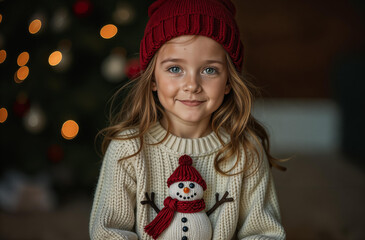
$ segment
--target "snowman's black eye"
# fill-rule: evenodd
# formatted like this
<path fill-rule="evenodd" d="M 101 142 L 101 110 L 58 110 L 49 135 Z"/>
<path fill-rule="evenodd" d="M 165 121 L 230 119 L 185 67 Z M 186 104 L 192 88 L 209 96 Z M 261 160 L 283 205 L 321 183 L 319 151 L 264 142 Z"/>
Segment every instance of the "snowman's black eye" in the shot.
<path fill-rule="evenodd" d="M 194 183 L 190 183 L 189 186 L 190 188 L 194 188 L 195 186 L 195 184 Z"/>
<path fill-rule="evenodd" d="M 184 184 L 183 183 L 179 183 L 178 186 L 179 188 L 183 188 L 184 186 Z"/>

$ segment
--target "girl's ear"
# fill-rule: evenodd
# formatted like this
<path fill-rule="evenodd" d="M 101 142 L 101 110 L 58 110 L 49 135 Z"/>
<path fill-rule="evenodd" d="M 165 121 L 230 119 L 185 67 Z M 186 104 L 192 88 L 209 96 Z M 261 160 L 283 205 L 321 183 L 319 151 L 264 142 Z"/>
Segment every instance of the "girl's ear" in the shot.
<path fill-rule="evenodd" d="M 231 88 L 231 86 L 229 82 L 227 80 L 227 85 L 226 83 L 224 94 L 228 94 L 230 92 Z"/>

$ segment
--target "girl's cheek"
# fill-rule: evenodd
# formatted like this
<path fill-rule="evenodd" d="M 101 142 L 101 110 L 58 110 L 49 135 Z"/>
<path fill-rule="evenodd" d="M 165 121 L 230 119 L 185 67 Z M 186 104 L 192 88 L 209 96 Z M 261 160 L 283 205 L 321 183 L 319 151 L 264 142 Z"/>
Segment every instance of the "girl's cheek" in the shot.
<path fill-rule="evenodd" d="M 226 90 L 225 86 L 222 86 L 219 85 L 215 86 L 206 86 L 205 88 L 206 92 L 209 92 L 212 97 L 214 96 L 216 98 L 221 98 L 221 97 L 223 98 L 225 94 L 225 88 Z"/>

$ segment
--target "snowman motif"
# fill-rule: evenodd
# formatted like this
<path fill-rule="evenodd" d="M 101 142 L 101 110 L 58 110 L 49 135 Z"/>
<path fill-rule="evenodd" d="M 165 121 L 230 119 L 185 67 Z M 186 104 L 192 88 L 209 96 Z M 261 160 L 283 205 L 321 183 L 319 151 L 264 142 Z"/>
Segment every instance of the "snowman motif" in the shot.
<path fill-rule="evenodd" d="M 219 200 L 219 194 L 216 192 L 216 204 L 209 210 L 205 213 L 205 203 L 203 198 L 203 194 L 207 187 L 205 182 L 198 171 L 192 165 L 192 159 L 189 155 L 184 155 L 179 158 L 179 166 L 167 180 L 167 184 L 169 188 L 169 196 L 164 201 L 164 208 L 160 211 L 154 202 L 154 192 L 151 193 L 151 200 L 146 192 L 145 196 L 148 199 L 140 204 L 150 204 L 158 214 L 152 222 L 145 227 L 145 232 L 155 239 L 164 240 L 171 240 L 175 239 L 182 240 L 210 240 L 212 237 L 212 228 L 211 223 L 208 217 L 215 209 L 225 202 L 231 202 L 234 198 L 227 198 L 228 192 L 226 192 L 221 200 Z"/>

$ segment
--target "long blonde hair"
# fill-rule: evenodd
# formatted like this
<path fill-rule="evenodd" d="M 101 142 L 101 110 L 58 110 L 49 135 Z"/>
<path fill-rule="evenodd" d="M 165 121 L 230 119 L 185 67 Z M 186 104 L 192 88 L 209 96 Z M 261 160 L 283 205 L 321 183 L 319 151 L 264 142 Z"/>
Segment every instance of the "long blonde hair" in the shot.
<path fill-rule="evenodd" d="M 241 148 L 247 157 L 249 152 L 253 152 L 258 156 L 263 149 L 267 157 L 270 165 L 282 170 L 286 169 L 276 163 L 282 161 L 271 156 L 270 151 L 270 147 L 268 135 L 265 129 L 251 114 L 253 99 L 257 89 L 249 80 L 237 71 L 228 54 L 226 53 L 228 76 L 228 81 L 232 88 L 230 92 L 226 95 L 222 104 L 212 115 L 211 120 L 211 127 L 217 136 L 223 146 L 219 151 L 214 160 L 214 166 L 217 172 L 223 175 L 234 175 L 240 173 L 230 174 L 228 173 L 237 166 L 241 155 Z M 101 147 L 102 153 L 104 155 L 110 142 L 114 139 L 122 140 L 135 139 L 139 139 L 140 146 L 137 152 L 120 160 L 135 156 L 141 152 L 144 144 L 143 137 L 150 127 L 165 116 L 163 108 L 159 102 L 157 95 L 152 90 L 151 82 L 154 80 L 154 69 L 156 64 L 157 54 L 155 54 L 145 71 L 118 90 L 111 99 L 111 104 L 109 116 L 110 125 L 99 132 L 97 136 L 103 136 Z M 232 169 L 225 171 L 220 168 L 221 163 L 228 161 L 232 156 L 237 156 L 235 164 Z M 113 108 L 115 102 L 117 98 L 124 91 L 128 92 L 120 108 L 115 112 Z M 231 141 L 225 144 L 218 133 L 222 128 L 230 135 Z M 118 136 L 118 134 L 127 129 L 138 129 L 134 135 L 124 136 Z M 254 157 L 251 157 L 246 165 L 244 170 L 254 164 Z M 161 143 L 167 139 L 169 132 L 168 128 L 165 137 L 157 144 Z M 256 163 L 256 171 L 260 163 Z M 256 149 L 258 145 L 262 149 Z M 252 142 L 252 138 L 256 143 Z"/>

